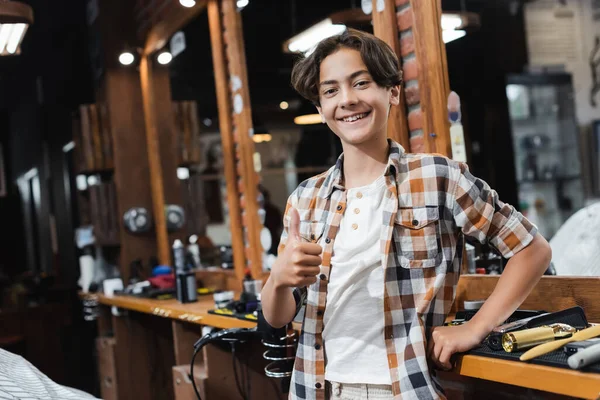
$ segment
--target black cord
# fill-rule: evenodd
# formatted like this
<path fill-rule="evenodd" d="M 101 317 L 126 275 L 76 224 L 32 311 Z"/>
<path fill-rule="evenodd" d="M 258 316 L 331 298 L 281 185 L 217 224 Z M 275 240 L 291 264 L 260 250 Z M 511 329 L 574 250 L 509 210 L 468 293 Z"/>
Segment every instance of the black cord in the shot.
<path fill-rule="evenodd" d="M 194 351 L 190 365 L 190 378 L 192 382 L 196 396 L 200 400 L 201 398 L 193 374 L 194 361 L 196 356 L 200 349 L 210 342 L 215 341 L 230 341 L 232 348 L 232 356 L 234 372 L 237 387 L 240 394 L 244 400 L 249 400 L 243 392 L 240 385 L 235 362 L 235 342 L 244 342 L 252 338 L 255 338 L 258 333 L 256 329 L 236 328 L 229 329 L 211 333 L 204 336 L 194 344 Z"/>
<path fill-rule="evenodd" d="M 195 382 L 194 374 L 193 373 L 195 357 L 201 348 L 201 346 L 197 346 L 194 351 L 191 361 L 190 368 L 190 378 L 192 382 L 195 393 L 198 399 L 198 400 L 202 400 Z"/>
<path fill-rule="evenodd" d="M 247 397 L 242 388 L 242 384 L 244 379 L 243 372 L 243 368 L 239 368 L 242 376 L 241 381 L 238 376 L 237 369 L 235 353 L 235 343 L 231 341 L 232 359 L 232 368 L 233 366 L 235 380 L 238 391 L 243 400 L 247 400 Z"/>

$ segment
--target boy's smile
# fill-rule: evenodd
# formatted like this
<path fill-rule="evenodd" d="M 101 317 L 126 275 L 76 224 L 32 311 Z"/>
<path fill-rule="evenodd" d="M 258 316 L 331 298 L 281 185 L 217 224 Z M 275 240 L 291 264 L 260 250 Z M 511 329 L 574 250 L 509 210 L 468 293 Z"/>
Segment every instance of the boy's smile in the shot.
<path fill-rule="evenodd" d="M 320 73 L 319 96 L 320 104 L 319 111 L 332 131 L 346 144 L 358 145 L 386 139 L 387 135 L 387 121 L 390 105 L 398 104 L 399 96 L 399 88 L 395 87 L 387 89 L 378 85 L 370 75 L 359 51 L 353 49 L 341 48 L 324 59 L 320 66 Z"/>

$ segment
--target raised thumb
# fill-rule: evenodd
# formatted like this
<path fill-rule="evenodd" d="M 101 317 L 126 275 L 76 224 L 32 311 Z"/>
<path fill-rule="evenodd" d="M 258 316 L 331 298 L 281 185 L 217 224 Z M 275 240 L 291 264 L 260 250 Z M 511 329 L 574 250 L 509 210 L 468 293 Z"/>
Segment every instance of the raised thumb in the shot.
<path fill-rule="evenodd" d="M 293 239 L 294 240 L 300 240 L 300 234 L 299 230 L 300 224 L 300 217 L 298 211 L 294 208 L 290 208 L 289 212 L 290 216 L 289 235 L 289 237 Z"/>

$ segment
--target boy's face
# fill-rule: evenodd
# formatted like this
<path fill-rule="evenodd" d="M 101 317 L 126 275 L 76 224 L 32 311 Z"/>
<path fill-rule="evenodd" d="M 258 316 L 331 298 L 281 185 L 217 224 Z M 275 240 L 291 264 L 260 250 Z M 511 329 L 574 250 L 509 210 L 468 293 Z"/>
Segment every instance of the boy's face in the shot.
<path fill-rule="evenodd" d="M 328 56 L 323 60 L 320 67 L 319 92 L 320 107 L 316 107 L 331 130 L 346 144 L 359 145 L 381 140 L 386 140 L 387 134 L 387 122 L 390 105 L 397 105 L 399 101 L 399 86 L 388 89 L 378 86 L 369 73 L 359 51 L 353 49 L 343 48 Z"/>

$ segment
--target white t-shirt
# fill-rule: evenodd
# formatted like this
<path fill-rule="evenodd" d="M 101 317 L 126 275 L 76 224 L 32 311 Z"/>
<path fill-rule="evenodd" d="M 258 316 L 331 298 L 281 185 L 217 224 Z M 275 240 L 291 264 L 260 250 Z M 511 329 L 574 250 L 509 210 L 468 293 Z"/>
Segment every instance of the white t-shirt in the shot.
<path fill-rule="evenodd" d="M 385 177 L 382 176 L 370 185 L 348 190 L 346 209 L 334 244 L 324 319 L 323 339 L 326 363 L 325 372 L 325 380 L 343 383 L 391 384 L 391 380 L 384 338 L 384 315 L 383 311 L 384 285 L 384 270 L 381 263 L 380 236 L 383 199 L 386 190 Z"/>

